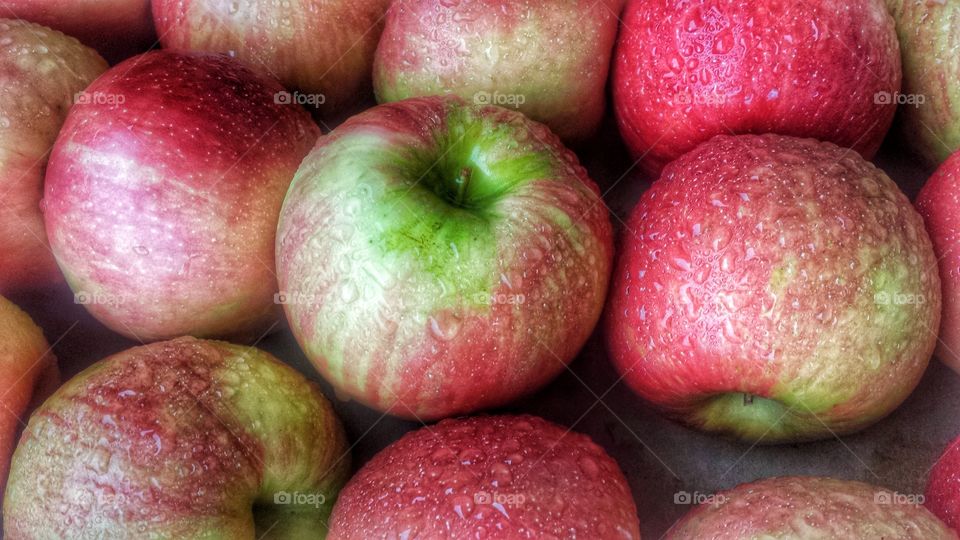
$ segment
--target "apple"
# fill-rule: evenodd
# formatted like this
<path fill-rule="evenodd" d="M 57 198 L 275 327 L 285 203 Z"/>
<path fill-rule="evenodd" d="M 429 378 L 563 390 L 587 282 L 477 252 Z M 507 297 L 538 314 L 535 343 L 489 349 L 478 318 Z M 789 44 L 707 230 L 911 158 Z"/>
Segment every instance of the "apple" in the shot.
<path fill-rule="evenodd" d="M 921 190 L 916 201 L 917 208 L 923 217 L 937 256 L 942 286 L 943 304 L 943 313 L 940 328 L 940 337 L 936 351 L 938 358 L 960 374 L 960 252 L 956 249 L 960 236 L 960 151 L 949 158 L 926 183 Z"/>
<path fill-rule="evenodd" d="M 0 501 L 2 501 L 12 455 L 29 407 L 33 401 L 56 384 L 59 377 L 55 358 L 40 328 L 36 326 L 29 316 L 6 298 L 0 296 L 0 387 L 0 462 Z"/>
<path fill-rule="evenodd" d="M 654 177 L 668 163 L 718 134 L 769 133 L 815 138 L 854 148 L 867 159 L 873 158 L 892 122 L 901 81 L 900 55 L 893 21 L 882 0 L 799 0 L 785 3 L 768 0 L 741 2 L 713 0 L 690 2 L 667 0 L 632 0 L 626 7 L 613 67 L 613 99 L 620 130 L 630 152 L 643 162 L 639 165 Z"/>
<path fill-rule="evenodd" d="M 63 278 L 48 247 L 40 206 L 43 190 L 43 179 L 48 153 L 76 96 L 107 68 L 105 61 L 95 52 L 71 38 L 51 29 L 22 21 L 0 19 L 0 71 L 3 75 L 0 88 L 0 218 L 0 295 L 46 288 L 62 282 Z"/>
<path fill-rule="evenodd" d="M 435 419 L 501 405 L 541 387 L 566 368 L 592 332 L 602 310 L 612 262 L 612 230 L 598 189 L 575 158 L 547 128 L 514 111 L 492 106 L 475 106 L 453 97 L 429 97 L 381 105 L 356 116 L 322 138 L 298 170 L 282 207 L 277 239 L 277 271 L 286 314 L 295 337 L 311 361 L 339 393 L 382 411 L 408 418 Z"/>
<path fill-rule="evenodd" d="M 860 482 L 818 477 L 780 477 L 760 480 L 714 495 L 709 502 L 699 505 L 668 531 L 664 540 L 738 540 L 748 538 L 824 538 L 870 538 L 890 540 L 919 540 L 956 539 L 958 535 L 917 502 L 923 497 L 899 493 Z"/>
<path fill-rule="evenodd" d="M 259 349 L 191 338 L 180 338 L 127 350 L 98 362 L 65 384 L 34 413 L 14 454 L 4 507 L 4 534 L 9 538 L 308 538 L 323 533 L 336 496 L 349 474 L 349 452 L 342 426 L 319 389 L 297 372 Z"/>
<path fill-rule="evenodd" d="M 894 18 L 901 46 L 904 78 L 901 115 L 907 143 L 928 162 L 935 165 L 942 162 L 960 147 L 960 35 L 955 30 L 960 24 L 960 4 L 954 0 L 929 1 L 907 0 L 886 0 Z"/>
<path fill-rule="evenodd" d="M 376 455 L 347 483 L 332 513 L 329 540 L 388 538 L 595 538 L 640 539 L 639 524 L 630 489 L 616 462 L 588 438 L 534 416 L 493 416 L 440 421 L 437 425 L 411 432 Z"/>
<path fill-rule="evenodd" d="M 623 0 L 520 0 L 465 0 L 438 3 L 434 0 L 406 0 L 393 3 L 388 13 L 384 32 L 376 52 L 374 67 L 374 86 L 379 102 L 390 102 L 418 96 L 454 94 L 482 105 L 492 104 L 520 110 L 530 118 L 545 123 L 564 140 L 580 141 L 589 137 L 597 130 L 605 110 L 605 88 Z"/>
<path fill-rule="evenodd" d="M 371 65 L 383 25 L 383 17 L 391 0 L 152 0 L 153 16 L 163 47 L 174 49 L 229 53 L 251 68 L 279 79 L 288 88 L 297 90 L 290 100 L 306 105 L 317 106 L 324 112 L 335 112 L 370 92 Z"/>
<path fill-rule="evenodd" d="M 150 0 L 5 0 L 0 7 L 0 17 L 23 19 L 54 28 L 78 39 L 85 44 L 95 49 L 113 63 L 145 51 L 155 44 L 156 37 L 150 12 Z"/>
<path fill-rule="evenodd" d="M 51 155 L 45 185 L 45 222 L 52 250 L 77 298 L 95 317 L 115 331 L 143 342 L 180 336 L 256 338 L 276 323 L 280 311 L 275 302 L 274 244 L 276 225 L 283 197 L 296 170 L 320 133 L 303 107 L 284 102 L 282 85 L 257 75 L 225 56 L 158 51 L 135 57 L 111 69 L 86 90 L 91 99 L 72 108 Z"/>
<path fill-rule="evenodd" d="M 631 388 L 670 417 L 694 427 L 753 442 L 776 443 L 829 438 L 863 429 L 891 412 L 911 393 L 925 370 L 935 346 L 942 305 L 935 255 L 921 218 L 888 176 L 854 152 L 825 142 L 775 135 L 718 136 L 670 164 L 641 199 L 629 218 L 607 308 L 607 341 L 613 362 Z"/>
<path fill-rule="evenodd" d="M 952 440 L 929 472 L 929 477 L 925 497 L 925 504 L 929 510 L 955 530 L 960 530 L 960 491 L 958 487 L 960 483 L 960 438 Z"/>

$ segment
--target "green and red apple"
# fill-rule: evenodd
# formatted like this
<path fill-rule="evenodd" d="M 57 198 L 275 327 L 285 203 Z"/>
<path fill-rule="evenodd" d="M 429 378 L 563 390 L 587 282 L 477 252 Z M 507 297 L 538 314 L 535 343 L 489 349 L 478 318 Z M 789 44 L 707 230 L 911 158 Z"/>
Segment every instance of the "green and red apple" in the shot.
<path fill-rule="evenodd" d="M 829 539 L 938 540 L 957 540 L 957 534 L 917 502 L 921 497 L 902 494 L 860 482 L 817 477 L 782 477 L 760 480 L 714 495 L 710 503 L 699 505 L 666 533 L 665 540 L 735 540 L 769 538 L 785 540 Z"/>
<path fill-rule="evenodd" d="M 52 390 L 59 378 L 56 360 L 40 328 L 36 326 L 29 316 L 4 297 L 0 296 L 0 379 L 0 502 L 2 502 L 11 459 L 30 405 L 45 397 L 45 392 Z"/>
<path fill-rule="evenodd" d="M 290 101 L 319 106 L 324 113 L 334 113 L 370 92 L 371 66 L 390 0 L 152 0 L 154 20 L 164 48 L 185 50 L 229 53 L 252 69 L 280 80 L 288 88 L 304 94 L 302 98 L 292 95 Z"/>
<path fill-rule="evenodd" d="M 613 99 L 620 130 L 627 147 L 648 173 L 656 176 L 666 164 L 718 134 L 771 133 L 820 139 L 854 149 L 869 160 L 876 153 L 891 125 L 897 108 L 895 99 L 901 87 L 900 53 L 893 21 L 882 0 L 740 0 L 631 0 L 625 9 L 613 67 Z"/>
<path fill-rule="evenodd" d="M 519 539 L 584 538 L 640 540 L 639 524 L 630 489 L 616 462 L 587 437 L 533 416 L 491 416 L 444 421 L 408 434 L 376 455 L 346 485 L 334 509 L 330 527 L 330 540 L 363 540 L 377 538 L 482 538 Z"/>
<path fill-rule="evenodd" d="M 960 148 L 960 34 L 957 30 L 960 25 L 960 0 L 887 0 L 887 4 L 895 20 L 902 53 L 903 73 L 903 94 L 913 102 L 901 105 L 901 115 L 907 143 L 928 162 L 937 166 Z"/>
<path fill-rule="evenodd" d="M 20 20 L 0 19 L 0 167 L 0 272 L 0 295 L 46 288 L 64 280 L 49 249 L 40 206 L 43 193 L 43 184 L 48 155 L 67 114 L 80 92 L 108 67 L 105 61 L 94 51 L 74 39 L 54 30 Z"/>
<path fill-rule="evenodd" d="M 388 13 L 384 32 L 376 53 L 374 68 L 374 85 L 379 102 L 390 102 L 418 96 L 456 95 L 481 105 L 498 105 L 518 110 L 533 119 L 545 123 L 564 140 L 579 141 L 590 137 L 598 128 L 605 110 L 607 78 L 623 0 L 465 0 L 446 2 L 431 0 L 401 0 L 393 3 Z"/>
<path fill-rule="evenodd" d="M 51 154 L 45 182 L 45 225 L 54 254 L 73 291 L 95 317 L 115 331 L 143 342 L 182 336 L 256 338 L 276 324 L 281 312 L 275 301 L 274 243 L 280 207 L 292 177 L 320 133 L 304 108 L 276 100 L 285 91 L 278 82 L 256 74 L 223 55 L 158 51 L 135 57 L 111 69 L 87 89 L 90 100 L 76 105 L 70 112 Z"/>
<path fill-rule="evenodd" d="M 319 389 L 297 372 L 261 350 L 218 342 L 182 338 L 127 350 L 95 364 L 65 384 L 34 413 L 15 452 L 4 507 L 4 533 L 7 538 L 322 538 L 337 493 L 349 475 L 349 452 L 342 426 Z"/>
<path fill-rule="evenodd" d="M 889 414 L 912 392 L 924 372 L 936 344 L 941 311 L 941 295 L 936 256 L 920 215 L 888 176 L 853 151 L 819 141 L 775 135 L 718 136 L 667 166 L 661 178 L 645 193 L 629 218 L 607 308 L 607 339 L 614 364 L 632 389 L 667 415 L 691 426 L 753 442 L 774 443 L 829 438 L 863 429 Z"/>
<path fill-rule="evenodd" d="M 548 128 L 513 111 L 493 106 L 475 106 L 453 97 L 429 97 L 381 105 L 356 116 L 321 139 L 299 169 L 284 203 L 277 237 L 277 269 L 284 305 L 293 333 L 310 360 L 340 393 L 377 409 L 408 418 L 435 419 L 501 405 L 542 386 L 565 369 L 589 337 L 603 308 L 613 253 L 611 224 L 598 189 L 576 158 Z"/>

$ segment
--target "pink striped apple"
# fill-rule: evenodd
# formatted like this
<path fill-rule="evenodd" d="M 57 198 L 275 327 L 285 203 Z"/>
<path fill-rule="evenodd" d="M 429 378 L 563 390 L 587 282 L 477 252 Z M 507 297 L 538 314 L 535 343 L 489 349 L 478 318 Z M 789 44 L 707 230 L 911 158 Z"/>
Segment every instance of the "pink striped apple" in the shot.
<path fill-rule="evenodd" d="M 133 58 L 109 70 L 86 91 L 93 99 L 73 107 L 52 152 L 46 178 L 45 221 L 53 252 L 73 291 L 95 317 L 117 332 L 139 340 L 158 340 L 179 336 L 256 338 L 274 324 L 279 316 L 273 258 L 276 225 L 282 200 L 295 171 L 320 132 L 304 108 L 278 100 L 284 91 L 279 83 L 256 75 L 233 60 L 219 55 L 177 53 L 162 51 Z"/>
<path fill-rule="evenodd" d="M 502 404 L 538 388 L 562 371 L 589 337 L 603 306 L 612 258 L 611 224 L 599 191 L 575 158 L 546 127 L 505 108 L 471 106 L 456 98 L 431 97 L 382 105 L 354 117 L 321 139 L 297 173 L 282 209 L 277 241 L 277 270 L 288 320 L 296 338 L 316 367 L 342 393 L 377 409 L 410 418 L 439 418 Z"/>
<path fill-rule="evenodd" d="M 18 20 L 0 19 L 0 71 L 3 75 L 0 84 L 0 254 L 0 293 L 8 294 L 46 287 L 64 280 L 49 249 L 40 206 L 48 154 L 67 114 L 77 97 L 85 97 L 79 93 L 107 68 L 106 62 L 95 52 L 69 37 L 48 28 Z"/>
<path fill-rule="evenodd" d="M 863 429 L 889 414 L 912 392 L 926 368 L 936 343 L 942 297 L 934 252 L 921 218 L 898 187 L 881 171 L 853 151 L 822 142 L 775 135 L 718 136 L 670 164 L 631 213 L 607 308 L 607 336 L 612 359 L 625 380 L 636 392 L 671 417 L 698 428 L 755 442 L 774 443 L 829 438 Z"/>

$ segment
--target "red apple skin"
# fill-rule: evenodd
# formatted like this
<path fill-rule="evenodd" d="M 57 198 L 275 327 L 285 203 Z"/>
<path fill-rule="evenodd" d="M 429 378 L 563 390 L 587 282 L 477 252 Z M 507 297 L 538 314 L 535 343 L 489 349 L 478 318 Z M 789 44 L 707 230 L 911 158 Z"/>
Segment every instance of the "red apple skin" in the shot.
<path fill-rule="evenodd" d="M 14 455 L 4 508 L 4 535 L 8 538 L 302 538 L 322 536 L 335 497 L 349 475 L 349 451 L 342 426 L 318 388 L 293 369 L 261 350 L 220 342 L 183 338 L 122 351 L 97 363 L 66 383 L 33 414 Z M 322 495 L 326 500 L 318 506 L 276 504 L 275 495 L 283 492 Z"/>
<path fill-rule="evenodd" d="M 664 540 L 738 540 L 749 538 L 805 539 L 810 538 L 909 540 L 949 540 L 958 538 L 956 534 L 926 509 L 889 490 L 860 482 L 814 477 L 779 477 L 752 482 L 715 495 L 713 501 L 699 505 L 667 532 Z"/>
<path fill-rule="evenodd" d="M 565 369 L 589 337 L 602 312 L 613 256 L 612 228 L 598 189 L 576 158 L 547 127 L 501 107 L 476 107 L 456 98 L 429 97 L 381 105 L 356 116 L 320 139 L 299 170 L 284 203 L 277 237 L 277 264 L 280 289 L 293 300 L 283 305 L 296 340 L 319 371 L 343 395 L 390 414 L 413 419 L 438 419 L 501 405 L 540 388 Z M 479 215 L 450 205 L 426 187 L 430 174 L 452 162 L 456 164 L 438 175 L 451 180 L 464 166 L 478 169 L 492 191 Z M 451 153 L 444 140 L 464 140 L 470 134 L 463 147 Z M 521 169 L 518 183 L 502 170 Z M 463 153 L 472 163 L 454 161 Z M 480 142 L 473 139 L 478 130 L 485 134 Z M 494 300 L 520 298 L 519 302 Z"/>
<path fill-rule="evenodd" d="M 274 239 L 279 210 L 293 174 L 320 132 L 306 111 L 299 106 L 276 104 L 275 95 L 283 90 L 279 83 L 260 77 L 226 56 L 160 51 L 133 58 L 109 70 L 86 91 L 111 103 L 78 104 L 70 113 L 50 157 L 45 188 L 45 222 L 53 252 L 72 289 L 95 317 L 117 332 L 141 341 L 165 339 L 178 336 L 257 338 L 276 321 L 280 311 L 275 304 Z"/>
<path fill-rule="evenodd" d="M 581 141 L 591 136 L 599 126 L 606 106 L 606 83 L 623 0 L 466 0 L 439 3 L 435 0 L 406 0 L 392 3 L 374 65 L 374 85 L 379 102 L 389 102 L 419 96 L 454 94 L 472 102 L 479 93 L 522 96 L 524 102 L 515 108 L 531 118 L 544 123 L 565 141 Z"/>
<path fill-rule="evenodd" d="M 342 492 L 332 514 L 329 540 L 362 540 L 372 538 L 424 538 L 557 539 L 561 538 L 640 539 L 639 523 L 629 487 L 616 462 L 587 437 L 533 416 L 488 416 L 444 421 L 408 434 L 375 456 L 354 476 Z"/>
<path fill-rule="evenodd" d="M 0 9 L 0 17 L 22 19 L 54 28 L 78 39 L 85 44 L 95 49 L 112 63 L 117 62 L 145 51 L 154 45 L 156 38 L 148 0 L 5 0 Z"/>
<path fill-rule="evenodd" d="M 960 530 L 960 437 L 951 442 L 931 469 L 925 495 L 925 504 L 927 508 L 954 530 Z"/>
<path fill-rule="evenodd" d="M 228 53 L 234 55 L 250 68 L 278 79 L 288 88 L 311 94 L 323 94 L 325 101 L 320 108 L 324 113 L 333 113 L 371 93 L 371 69 L 375 50 L 383 28 L 384 13 L 392 0 L 152 0 L 154 18 L 163 48 Z"/>
<path fill-rule="evenodd" d="M 628 148 L 649 174 L 656 176 L 666 164 L 717 134 L 769 133 L 815 138 L 854 148 L 869 160 L 876 153 L 892 122 L 897 107 L 893 99 L 878 104 L 877 93 L 895 94 L 901 87 L 900 55 L 894 24 L 882 0 L 802 0 L 786 3 L 767 0 L 632 0 L 625 10 L 613 67 L 613 97 L 620 130 Z"/>
<path fill-rule="evenodd" d="M 0 75 L 3 79 L 3 88 L 0 94 L 0 224 L 0 294 L 10 294 L 46 288 L 64 280 L 49 249 L 40 206 L 43 190 L 43 179 L 49 151 L 77 94 L 108 68 L 105 61 L 95 52 L 74 39 L 54 30 L 22 21 L 0 19 Z"/>
<path fill-rule="evenodd" d="M 8 300 L 0 295 L 0 390 L 0 475 L 0 502 L 2 502 L 11 460 L 20 432 L 21 423 L 25 421 L 29 406 L 45 387 L 55 386 L 59 378 L 56 360 L 40 328 L 36 326 L 29 316 Z"/>
<path fill-rule="evenodd" d="M 943 297 L 943 311 L 940 334 L 936 352 L 938 358 L 960 374 L 960 250 L 955 249 L 960 239 L 960 153 L 954 153 L 935 173 L 922 188 L 916 200 L 917 209 L 923 217 L 938 258 Z"/>
<path fill-rule="evenodd" d="M 698 428 L 756 442 L 773 443 L 828 438 L 862 429 L 884 417 L 901 403 L 917 385 L 934 350 L 941 309 L 940 285 L 934 253 L 921 218 L 893 182 L 884 173 L 855 153 L 828 143 L 775 135 L 718 136 L 669 165 L 631 213 L 607 306 L 607 340 L 614 364 L 634 391 L 671 417 Z"/>

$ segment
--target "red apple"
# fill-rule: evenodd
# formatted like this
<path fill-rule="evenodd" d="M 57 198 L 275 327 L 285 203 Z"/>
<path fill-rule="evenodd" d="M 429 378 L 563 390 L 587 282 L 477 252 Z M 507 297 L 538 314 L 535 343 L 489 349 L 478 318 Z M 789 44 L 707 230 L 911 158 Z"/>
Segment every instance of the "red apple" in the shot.
<path fill-rule="evenodd" d="M 319 105 L 324 112 L 334 112 L 370 92 L 371 65 L 383 25 L 383 17 L 391 0 L 153 0 L 153 13 L 160 39 L 165 48 L 230 53 L 252 69 L 277 78 L 289 88 L 304 92 L 292 96 L 292 100 L 302 100 L 304 104 Z"/>
<path fill-rule="evenodd" d="M 930 163 L 939 164 L 960 148 L 960 32 L 956 31 L 960 23 L 960 3 L 955 0 L 886 0 L 895 20 L 902 50 L 904 96 L 900 98 L 902 123 L 908 144 Z"/>
<path fill-rule="evenodd" d="M 900 56 L 893 22 L 882 0 L 797 0 L 792 2 L 713 0 L 632 0 L 626 8 L 613 69 L 614 103 L 621 132 L 629 149 L 648 172 L 656 174 L 668 163 L 716 134 L 769 133 L 817 138 L 857 150 L 868 159 L 875 154 L 892 122 L 901 80 Z"/>
<path fill-rule="evenodd" d="M 445 421 L 408 434 L 375 456 L 351 480 L 343 490 L 332 514 L 329 540 L 384 538 L 555 538 L 640 539 L 639 525 L 630 489 L 616 462 L 587 437 L 532 416 L 492 416 Z"/>
<path fill-rule="evenodd" d="M 0 153 L 0 283 L 0 295 L 42 288 L 61 282 L 63 278 L 49 249 L 40 207 L 48 153 L 76 96 L 107 68 L 105 61 L 95 52 L 71 38 L 51 29 L 21 21 L 0 19 Z"/>
<path fill-rule="evenodd" d="M 813 539 L 949 540 L 957 540 L 957 534 L 916 502 L 923 497 L 907 494 L 902 494 L 860 482 L 813 477 L 782 477 L 756 481 L 713 496 L 711 502 L 695 508 L 666 534 L 665 540 L 739 540 L 749 538 Z"/>
<path fill-rule="evenodd" d="M 139 340 L 158 340 L 182 335 L 256 337 L 276 321 L 279 311 L 275 305 L 274 238 L 281 203 L 295 171 L 320 132 L 303 107 L 279 103 L 283 90 L 278 83 L 258 76 L 227 57 L 216 55 L 153 52 L 131 59 L 108 71 L 87 90 L 92 99 L 73 108 L 53 149 L 46 178 L 45 221 L 53 251 L 72 289 L 95 317 L 114 330 Z"/>
<path fill-rule="evenodd" d="M 127 350 L 93 365 L 64 385 L 34 413 L 14 455 L 4 508 L 4 534 L 9 538 L 322 538 L 335 496 L 349 475 L 349 452 L 342 426 L 319 389 L 297 372 L 259 349 L 187 338 Z"/>
<path fill-rule="evenodd" d="M 85 44 L 94 48 L 113 63 L 145 51 L 155 43 L 156 37 L 150 12 L 150 0 L 5 0 L 0 7 L 0 17 L 23 19 L 54 28 L 78 39 Z"/>
<path fill-rule="evenodd" d="M 454 94 L 482 105 L 499 105 L 519 110 L 531 118 L 546 124 L 564 140 L 582 140 L 593 134 L 599 125 L 605 109 L 605 86 L 623 0 L 464 0 L 439 3 L 435 0 L 402 0 L 391 6 L 374 65 L 374 84 L 378 99 L 387 102 L 419 96 Z"/>
<path fill-rule="evenodd" d="M 925 503 L 928 508 L 948 525 L 956 530 L 960 530 L 960 436 L 951 442 L 931 469 L 925 496 Z"/>
<path fill-rule="evenodd" d="M 36 400 L 38 394 L 56 384 L 58 377 L 56 361 L 42 332 L 27 315 L 11 302 L 0 295 L 0 382 L 0 501 L 2 501 L 10 465 L 10 460 L 31 402 Z"/>
<path fill-rule="evenodd" d="M 960 237 L 960 151 L 948 159 L 926 183 L 919 194 L 916 202 L 918 210 L 923 216 L 938 259 L 943 296 L 943 314 L 937 351 L 937 357 L 956 371 L 960 373 L 960 252 L 957 248 Z"/>
<path fill-rule="evenodd" d="M 670 164 L 630 215 L 607 309 L 607 339 L 614 362 L 626 382 L 640 395 L 670 416 L 692 426 L 756 442 L 774 443 L 827 438 L 860 430 L 887 415 L 911 393 L 925 370 L 935 345 L 942 302 L 934 252 L 921 219 L 908 200 L 885 174 L 851 150 L 812 140 L 773 135 L 718 136 Z"/>
<path fill-rule="evenodd" d="M 408 418 L 435 419 L 500 405 L 539 388 L 565 369 L 591 334 L 603 307 L 612 259 L 612 229 L 598 189 L 575 158 L 546 127 L 505 108 L 470 106 L 458 98 L 430 97 L 382 105 L 354 117 L 320 140 L 298 171 L 283 206 L 277 240 L 278 275 L 290 327 L 307 356 L 338 391 L 379 410 Z"/>

